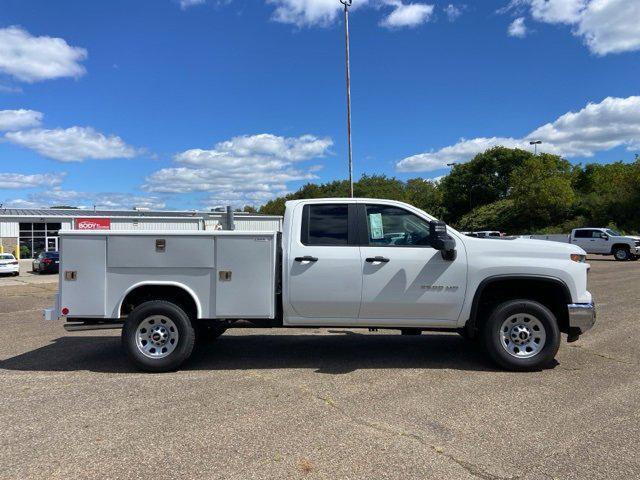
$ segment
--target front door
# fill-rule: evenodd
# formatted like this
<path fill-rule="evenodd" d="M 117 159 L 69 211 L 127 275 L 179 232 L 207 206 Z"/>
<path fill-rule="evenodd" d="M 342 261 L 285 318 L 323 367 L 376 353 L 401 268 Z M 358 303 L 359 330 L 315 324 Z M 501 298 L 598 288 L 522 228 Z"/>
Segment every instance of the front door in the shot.
<path fill-rule="evenodd" d="M 363 280 L 362 303 L 359 316 L 360 322 L 372 325 L 395 323 L 406 326 L 450 326 L 457 322 L 464 300 L 466 285 L 466 257 L 463 246 L 459 241 L 457 247 L 457 257 L 454 261 L 444 260 L 440 252 L 429 245 L 429 224 L 427 220 L 411 212 L 398 207 L 381 204 L 366 204 L 359 207 L 361 221 L 366 221 L 366 238 L 361 249 Z"/>
<path fill-rule="evenodd" d="M 287 313 L 287 324 L 314 324 L 347 325 L 356 323 L 360 306 L 362 287 L 360 260 L 360 249 L 356 241 L 355 219 L 356 215 L 356 204 L 339 203 L 299 205 L 293 215 L 300 216 L 301 231 L 294 234 L 289 240 L 289 257 L 287 261 L 289 301 L 292 311 Z"/>

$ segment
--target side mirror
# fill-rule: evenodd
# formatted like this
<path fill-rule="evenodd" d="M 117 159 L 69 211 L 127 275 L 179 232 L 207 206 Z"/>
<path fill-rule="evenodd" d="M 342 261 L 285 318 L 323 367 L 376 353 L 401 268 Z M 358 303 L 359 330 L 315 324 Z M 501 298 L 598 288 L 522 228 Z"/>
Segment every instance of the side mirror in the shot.
<path fill-rule="evenodd" d="M 605 240 L 608 240 L 609 238 L 609 236 L 605 233 L 601 233 L 601 238 Z"/>
<path fill-rule="evenodd" d="M 456 242 L 447 232 L 447 227 L 445 223 L 441 221 L 429 221 L 430 231 L 430 243 L 433 248 L 440 250 L 443 259 L 453 261 L 456 257 Z"/>

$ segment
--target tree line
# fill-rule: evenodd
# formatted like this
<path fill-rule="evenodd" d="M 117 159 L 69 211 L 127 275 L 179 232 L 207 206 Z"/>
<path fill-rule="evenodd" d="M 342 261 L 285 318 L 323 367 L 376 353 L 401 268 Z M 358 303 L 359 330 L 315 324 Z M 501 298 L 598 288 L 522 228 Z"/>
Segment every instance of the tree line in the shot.
<path fill-rule="evenodd" d="M 398 200 L 411 204 L 461 230 L 498 230 L 513 234 L 540 233 L 565 233 L 574 228 L 589 226 L 614 228 L 627 232 L 638 232 L 640 228 L 640 161 L 638 157 L 631 163 L 617 162 L 608 164 L 590 163 L 583 165 L 573 165 L 560 156 L 542 153 L 535 155 L 525 150 L 495 147 L 477 155 L 467 163 L 454 165 L 449 174 L 437 182 L 419 177 L 404 181 L 384 175 L 363 175 L 354 185 L 354 196 Z M 257 211 L 264 214 L 283 215 L 286 200 L 331 197 L 348 197 L 350 184 L 345 180 L 318 184 L 308 183 L 295 192 L 274 199 L 259 208 L 245 207 L 245 211 Z"/>

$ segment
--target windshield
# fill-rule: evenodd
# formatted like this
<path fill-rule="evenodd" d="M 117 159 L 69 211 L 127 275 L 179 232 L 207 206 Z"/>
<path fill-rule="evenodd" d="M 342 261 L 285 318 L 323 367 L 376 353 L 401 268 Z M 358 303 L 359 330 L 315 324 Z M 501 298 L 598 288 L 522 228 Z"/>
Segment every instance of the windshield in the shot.
<path fill-rule="evenodd" d="M 0 254 L 0 260 L 13 260 L 14 258 L 12 254 Z"/>
<path fill-rule="evenodd" d="M 607 229 L 606 232 L 608 235 L 613 236 L 621 236 L 620 233 L 617 232 L 610 229 Z"/>

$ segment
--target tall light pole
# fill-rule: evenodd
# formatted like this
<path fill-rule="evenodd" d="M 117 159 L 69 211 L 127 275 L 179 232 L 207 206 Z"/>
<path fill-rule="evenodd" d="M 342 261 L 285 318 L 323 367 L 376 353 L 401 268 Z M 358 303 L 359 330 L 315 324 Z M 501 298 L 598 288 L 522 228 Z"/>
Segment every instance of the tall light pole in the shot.
<path fill-rule="evenodd" d="M 348 148 L 348 165 L 349 173 L 350 197 L 354 198 L 353 175 L 352 148 L 351 135 L 351 109 L 350 86 L 350 59 L 349 36 L 348 9 L 352 4 L 352 0 L 339 0 L 344 6 L 345 41 L 346 65 L 346 89 L 347 111 L 347 126 Z"/>
<path fill-rule="evenodd" d="M 534 145 L 534 155 L 537 155 L 537 146 L 541 144 L 543 142 L 540 140 L 536 140 L 538 141 L 530 141 L 529 143 L 530 145 Z"/>

